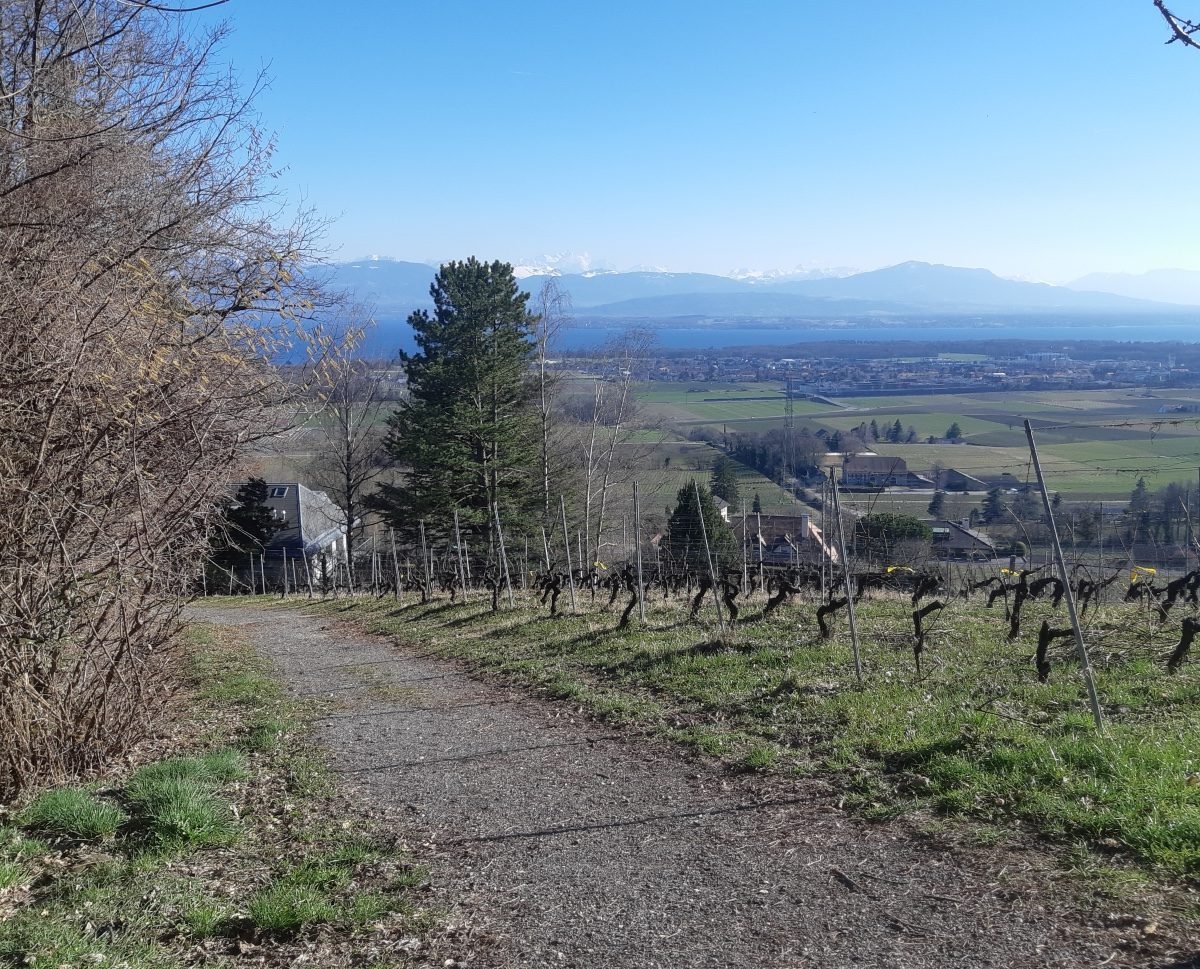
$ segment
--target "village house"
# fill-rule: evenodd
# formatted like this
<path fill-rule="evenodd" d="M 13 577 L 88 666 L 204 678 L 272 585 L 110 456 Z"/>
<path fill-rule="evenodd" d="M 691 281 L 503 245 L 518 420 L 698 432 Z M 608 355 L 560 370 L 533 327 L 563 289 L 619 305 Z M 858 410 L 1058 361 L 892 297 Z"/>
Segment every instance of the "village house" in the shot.
<path fill-rule="evenodd" d="M 267 482 L 267 496 L 264 503 L 279 526 L 266 546 L 264 558 L 267 574 L 282 574 L 285 561 L 308 559 L 310 569 L 332 568 L 334 563 L 344 561 L 346 557 L 346 529 L 342 513 L 335 503 L 323 492 L 317 492 L 297 482 Z"/>
<path fill-rule="evenodd" d="M 843 457 L 842 472 L 842 485 L 847 488 L 878 488 L 894 486 L 908 486 L 910 477 L 906 462 L 903 458 L 870 454 L 848 454 Z"/>
<path fill-rule="evenodd" d="M 996 555 L 995 545 L 988 536 L 970 527 L 968 522 L 934 521 L 930 525 L 933 534 L 932 547 L 935 554 L 947 558 L 991 559 Z"/>

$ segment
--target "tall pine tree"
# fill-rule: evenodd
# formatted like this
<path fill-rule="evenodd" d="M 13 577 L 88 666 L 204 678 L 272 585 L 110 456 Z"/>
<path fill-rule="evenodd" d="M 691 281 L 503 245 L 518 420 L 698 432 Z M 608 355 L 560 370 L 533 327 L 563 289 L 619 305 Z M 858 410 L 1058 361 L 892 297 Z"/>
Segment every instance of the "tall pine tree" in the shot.
<path fill-rule="evenodd" d="M 528 295 L 520 291 L 509 263 L 482 263 L 474 258 L 442 265 L 430 289 L 435 311 L 416 311 L 408 318 L 419 352 L 400 355 L 408 377 L 408 397 L 389 419 L 388 449 L 406 473 L 402 484 L 381 486 L 373 503 L 398 530 L 412 536 L 420 519 L 435 531 L 448 531 L 456 508 L 465 529 L 488 530 L 496 507 L 502 519 L 517 522 L 537 509 L 538 500 L 538 420 L 535 383 L 531 374 L 535 317 L 526 309 Z"/>
<path fill-rule="evenodd" d="M 677 504 L 668 521 L 666 547 L 673 563 L 703 572 L 708 568 L 705 539 L 712 554 L 714 567 L 720 570 L 740 562 L 738 543 L 733 531 L 722 518 L 710 492 L 693 480 L 677 492 Z"/>
<path fill-rule="evenodd" d="M 722 454 L 717 456 L 712 466 L 710 482 L 710 490 L 713 495 L 724 500 L 732 507 L 736 506 L 740 499 L 737 476 L 737 468 L 734 462 L 726 455 Z"/>

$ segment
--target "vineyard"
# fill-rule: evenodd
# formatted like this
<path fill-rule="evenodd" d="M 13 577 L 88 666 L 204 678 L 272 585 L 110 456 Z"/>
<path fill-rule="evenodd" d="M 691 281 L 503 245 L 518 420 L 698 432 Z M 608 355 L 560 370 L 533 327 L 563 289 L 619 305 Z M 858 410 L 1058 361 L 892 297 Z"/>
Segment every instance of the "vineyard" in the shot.
<path fill-rule="evenodd" d="M 604 719 L 636 726 L 748 770 L 829 774 L 844 790 L 844 802 L 874 816 L 925 807 L 985 823 L 1021 823 L 1050 837 L 1182 875 L 1200 875 L 1200 673 L 1193 652 L 1200 571 L 1167 577 L 1121 566 L 1102 575 L 1081 565 L 1070 579 L 1094 673 L 1103 728 L 1094 724 L 1065 607 L 1066 590 L 1050 568 L 1004 569 L 927 564 L 921 568 L 855 569 L 847 577 L 830 564 L 718 567 L 715 586 L 706 567 L 667 563 L 659 550 L 644 557 L 640 597 L 636 560 L 570 568 L 468 559 L 464 548 L 427 549 L 427 570 L 396 557 L 365 570 L 361 589 L 273 585 L 271 591 L 323 613 L 348 616 L 379 632 L 541 690 Z"/>

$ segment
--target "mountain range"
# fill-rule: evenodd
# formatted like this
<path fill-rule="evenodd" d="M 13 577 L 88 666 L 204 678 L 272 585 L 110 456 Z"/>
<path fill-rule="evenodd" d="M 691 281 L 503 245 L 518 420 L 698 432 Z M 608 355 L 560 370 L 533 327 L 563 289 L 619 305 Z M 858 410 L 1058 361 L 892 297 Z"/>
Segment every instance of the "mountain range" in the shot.
<path fill-rule="evenodd" d="M 966 340 L 997 326 L 1024 326 L 1025 338 L 1035 338 L 1057 324 L 1095 330 L 1145 320 L 1127 331 L 1130 338 L 1145 339 L 1152 320 L 1158 320 L 1159 339 L 1200 339 L 1200 283 L 1200 273 L 1172 272 L 1167 276 L 1181 303 L 1146 299 L 1145 294 L 1159 292 L 1146 277 L 1085 277 L 1065 287 L 1000 278 L 988 270 L 903 262 L 883 269 L 840 276 L 820 272 L 732 277 L 699 272 L 600 271 L 524 276 L 516 282 L 532 295 L 551 280 L 570 295 L 576 343 L 587 346 L 630 324 L 648 324 L 678 342 L 693 339 L 707 345 L 727 339 L 749 339 L 756 326 L 774 343 L 806 331 L 849 336 L 880 326 L 892 333 L 889 327 L 940 326 Z M 437 269 L 424 263 L 375 258 L 331 265 L 329 282 L 370 306 L 378 324 L 365 349 L 391 355 L 397 346 L 412 348 L 412 332 L 405 321 L 414 310 L 431 308 L 430 286 Z M 1090 288 L 1093 284 L 1125 289 L 1125 294 Z"/>
<path fill-rule="evenodd" d="M 784 319 L 906 315 L 1019 314 L 1062 312 L 1142 314 L 1179 314 L 1181 310 L 1200 311 L 1200 273 L 1172 270 L 1144 276 L 1092 275 L 1063 286 L 1004 279 L 989 271 L 907 261 L 884 269 L 838 276 L 819 273 L 781 276 L 746 274 L 739 278 L 699 273 L 597 271 L 560 275 L 528 275 L 518 281 L 524 290 L 535 294 L 549 279 L 571 295 L 574 316 L 583 318 L 667 320 L 673 318 Z M 333 265 L 331 283 L 372 305 L 379 318 L 402 319 L 415 309 L 430 307 L 429 287 L 436 270 L 427 264 L 376 258 Z M 1153 298 L 1169 293 L 1170 301 Z"/>

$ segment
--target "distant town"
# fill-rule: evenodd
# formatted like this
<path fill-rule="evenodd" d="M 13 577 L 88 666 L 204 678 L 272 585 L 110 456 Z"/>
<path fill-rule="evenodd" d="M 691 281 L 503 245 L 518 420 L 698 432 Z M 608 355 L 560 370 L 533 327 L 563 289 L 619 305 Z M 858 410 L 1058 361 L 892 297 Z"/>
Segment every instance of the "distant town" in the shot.
<path fill-rule="evenodd" d="M 987 353 L 934 352 L 926 355 L 892 357 L 887 346 L 876 344 L 877 356 L 864 356 L 861 345 L 844 354 L 825 351 L 820 356 L 782 355 L 772 347 L 732 354 L 728 349 L 667 353 L 646 358 L 638 378 L 650 381 L 789 382 L 792 397 L 811 397 L 902 393 L 906 395 L 1034 390 L 1095 390 L 1142 387 L 1191 387 L 1200 382 L 1200 370 L 1191 358 L 1185 363 L 1173 352 L 1165 351 L 1156 359 L 1142 355 L 1081 357 L 1062 351 L 1035 350 L 1023 352 Z M 588 375 L 616 376 L 621 364 L 591 355 L 565 357 L 560 364 Z"/>

